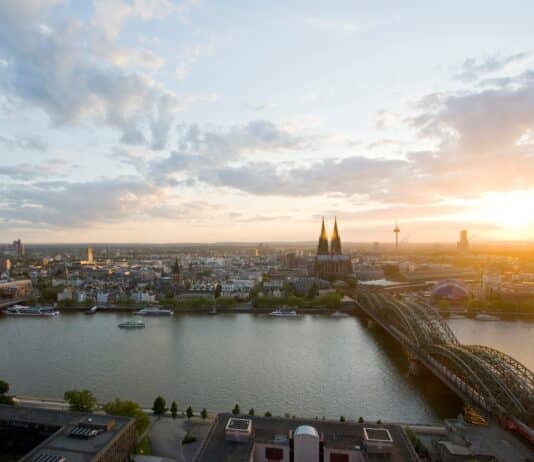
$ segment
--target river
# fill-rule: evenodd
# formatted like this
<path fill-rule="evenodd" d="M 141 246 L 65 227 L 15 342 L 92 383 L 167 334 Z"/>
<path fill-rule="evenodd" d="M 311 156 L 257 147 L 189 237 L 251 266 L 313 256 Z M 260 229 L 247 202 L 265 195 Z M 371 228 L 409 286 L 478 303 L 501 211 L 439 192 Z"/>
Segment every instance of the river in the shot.
<path fill-rule="evenodd" d="M 121 330 L 116 324 L 132 317 L 124 314 L 102 313 L 92 316 L 63 313 L 54 319 L 0 316 L 0 379 L 10 382 L 13 394 L 60 398 L 65 390 L 73 388 L 91 389 L 100 401 L 108 401 L 116 397 L 132 399 L 148 407 L 159 393 L 169 401 L 176 400 L 181 408 L 192 405 L 194 409 L 230 410 L 237 402 L 245 412 L 252 406 L 258 414 L 267 411 L 280 415 L 287 413 L 302 416 L 365 418 L 412 422 L 434 422 L 457 415 L 461 409 L 461 402 L 433 377 L 417 378 L 409 375 L 406 354 L 380 329 L 369 329 L 356 317 L 334 318 L 327 316 L 307 315 L 294 319 L 248 314 L 221 314 L 216 316 L 184 314 L 171 317 L 145 318 L 147 328 L 139 330 Z M 530 368 L 534 369 L 534 323 L 522 321 L 484 322 L 466 319 L 449 320 L 452 328 L 463 343 L 477 343 L 492 346 L 512 355 Z"/>

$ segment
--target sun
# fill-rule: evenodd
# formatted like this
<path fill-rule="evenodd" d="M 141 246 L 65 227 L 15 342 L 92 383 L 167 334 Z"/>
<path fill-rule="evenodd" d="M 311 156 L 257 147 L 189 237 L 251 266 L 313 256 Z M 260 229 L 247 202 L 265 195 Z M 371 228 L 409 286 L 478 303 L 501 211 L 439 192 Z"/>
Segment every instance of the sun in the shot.
<path fill-rule="evenodd" d="M 531 226 L 532 236 L 534 239 L 534 190 L 524 190 L 504 193 L 486 193 L 483 197 L 480 204 L 475 213 L 477 219 L 488 223 L 492 223 L 502 228 L 516 230 Z"/>

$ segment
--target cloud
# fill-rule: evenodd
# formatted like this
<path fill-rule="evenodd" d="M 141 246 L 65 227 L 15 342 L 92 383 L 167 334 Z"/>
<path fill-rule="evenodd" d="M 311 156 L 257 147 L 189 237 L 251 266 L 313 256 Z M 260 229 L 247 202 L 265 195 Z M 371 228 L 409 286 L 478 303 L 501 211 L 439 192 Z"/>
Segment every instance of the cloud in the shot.
<path fill-rule="evenodd" d="M 273 109 L 277 106 L 273 103 L 245 103 L 244 106 L 249 110 L 253 112 L 259 112 Z"/>
<path fill-rule="evenodd" d="M 325 31 L 334 32 L 353 33 L 363 31 L 368 27 L 357 23 L 338 18 L 309 17 L 305 19 L 305 23 L 315 28 Z"/>
<path fill-rule="evenodd" d="M 214 55 L 215 47 L 215 43 L 212 39 L 203 43 L 196 43 L 185 48 L 181 61 L 175 69 L 175 76 L 177 80 L 184 80 L 189 72 L 190 67 L 196 63 L 201 57 Z"/>
<path fill-rule="evenodd" d="M 530 57 L 529 53 L 522 52 L 506 56 L 491 55 L 483 59 L 468 58 L 464 62 L 461 71 L 454 76 L 455 79 L 465 82 L 472 82 L 479 79 L 481 76 L 506 70 L 508 70 L 515 65 L 523 63 Z"/>
<path fill-rule="evenodd" d="M 123 54 L 126 61 L 139 60 L 157 67 L 159 62 L 156 56 L 145 50 L 120 50 L 87 25 L 74 20 L 56 24 L 44 33 L 34 26 L 40 21 L 39 10 L 20 9 L 18 15 L 1 14 L 7 12 L 18 12 L 15 6 L 5 6 L 3 2 L 0 6 L 0 50 L 9 58 L 9 65 L 0 75 L 0 87 L 4 92 L 44 111 L 56 126 L 89 122 L 107 125 L 120 131 L 123 141 L 130 144 L 147 143 L 154 149 L 162 149 L 166 144 L 168 135 L 177 113 L 182 109 L 184 103 L 177 95 L 142 72 L 123 68 L 123 63 L 117 62 L 117 56 Z M 145 7 L 149 10 L 156 4 L 136 1 L 137 8 Z M 20 15 L 27 13 L 28 17 L 25 22 Z M 18 21 L 9 21 L 12 15 Z"/>
<path fill-rule="evenodd" d="M 438 203 L 448 198 L 474 198 L 488 191 L 505 191 L 530 187 L 534 180 L 534 150 L 532 132 L 534 125 L 534 76 L 524 73 L 514 78 L 514 85 L 505 88 L 480 90 L 476 87 L 470 91 L 426 95 L 417 106 L 420 111 L 407 121 L 417 130 L 418 141 L 435 144 L 432 149 L 416 150 L 404 146 L 405 156 L 398 158 L 372 156 L 364 152 L 357 155 L 341 155 L 301 164 L 294 155 L 309 149 L 321 149 L 321 143 L 328 142 L 320 136 L 307 136 L 298 131 L 289 131 L 269 121 L 258 121 L 225 129 L 207 129 L 194 125 L 185 130 L 177 149 L 167 157 L 145 164 L 149 177 L 156 177 L 163 181 L 188 177 L 215 187 L 230 188 L 256 195 L 309 196 L 338 192 L 347 196 L 362 195 L 372 200 L 394 204 L 413 202 L 424 204 Z M 290 163 L 271 158 L 273 154 L 281 151 L 292 155 Z M 390 139 L 379 143 L 382 149 L 393 146 Z M 366 149 L 375 149 L 378 144 L 374 143 Z"/>
<path fill-rule="evenodd" d="M 5 137 L 0 135 L 0 146 L 4 146 L 5 150 L 13 150 L 18 149 L 22 150 L 39 151 L 43 152 L 47 150 L 47 143 L 40 136 L 34 135 L 25 136 L 10 138 Z"/>
<path fill-rule="evenodd" d="M 383 109 L 379 111 L 377 115 L 375 124 L 376 124 L 377 129 L 382 130 L 390 128 L 394 126 L 400 122 L 402 118 L 397 113 Z"/>
<path fill-rule="evenodd" d="M 245 156 L 253 156 L 259 153 L 276 152 L 287 150 L 304 148 L 307 144 L 308 140 L 280 127 L 269 121 L 261 120 L 255 120 L 243 125 L 236 125 L 226 129 L 214 127 L 203 128 L 195 124 L 182 128 L 180 135 L 177 149 L 168 156 L 162 159 L 157 159 L 144 165 L 145 173 L 149 172 L 150 177 L 156 178 L 160 181 L 171 181 L 173 174 L 185 172 L 193 173 L 208 169 L 223 167 L 232 162 L 240 160 Z"/>
<path fill-rule="evenodd" d="M 4 166 L 0 165 L 0 177 L 6 177 L 11 180 L 28 181 L 32 181 L 41 178 L 46 178 L 52 175 L 60 175 L 65 166 L 65 163 L 63 159 L 55 158 L 40 164 L 31 164 L 25 163 L 8 166 Z"/>
<path fill-rule="evenodd" d="M 188 11 L 196 2 L 194 1 L 184 1 L 177 3 L 171 0 L 135 0 L 128 2 L 121 0 L 94 0 L 94 15 L 92 21 L 94 27 L 102 30 L 109 38 L 115 38 L 120 32 L 125 22 L 132 18 L 137 18 L 145 21 L 157 19 L 163 19 L 173 14 L 185 15 Z"/>

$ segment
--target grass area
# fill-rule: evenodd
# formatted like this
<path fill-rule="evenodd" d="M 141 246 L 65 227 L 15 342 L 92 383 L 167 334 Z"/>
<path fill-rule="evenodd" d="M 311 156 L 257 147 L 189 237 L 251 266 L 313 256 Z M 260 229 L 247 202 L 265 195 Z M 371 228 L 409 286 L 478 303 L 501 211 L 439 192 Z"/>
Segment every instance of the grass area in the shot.
<path fill-rule="evenodd" d="M 152 453 L 152 449 L 150 440 L 148 436 L 145 436 L 138 445 L 136 449 L 136 454 L 150 455 Z"/>
<path fill-rule="evenodd" d="M 198 439 L 194 436 L 188 431 L 182 440 L 182 444 L 184 445 L 196 442 L 197 440 Z"/>

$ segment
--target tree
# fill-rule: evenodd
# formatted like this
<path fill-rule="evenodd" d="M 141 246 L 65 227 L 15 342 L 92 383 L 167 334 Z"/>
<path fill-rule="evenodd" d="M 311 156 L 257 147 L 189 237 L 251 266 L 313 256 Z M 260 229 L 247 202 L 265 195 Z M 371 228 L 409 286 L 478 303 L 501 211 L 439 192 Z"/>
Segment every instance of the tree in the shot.
<path fill-rule="evenodd" d="M 364 418 L 360 416 L 358 420 L 359 423 L 364 423 Z"/>
<path fill-rule="evenodd" d="M 216 284 L 215 289 L 214 298 L 216 299 L 220 297 L 221 296 L 222 288 L 221 284 Z"/>
<path fill-rule="evenodd" d="M 138 436 L 146 430 L 150 422 L 150 418 L 143 411 L 140 405 L 134 401 L 126 400 L 119 400 L 118 398 L 113 401 L 105 404 L 103 408 L 106 413 L 115 416 L 124 416 L 133 417 L 135 420 L 135 425 Z"/>
<path fill-rule="evenodd" d="M 270 411 L 268 411 L 265 413 L 265 417 L 272 417 L 272 415 Z"/>
<path fill-rule="evenodd" d="M 204 421 L 208 416 L 208 413 L 206 409 L 207 408 L 203 408 L 201 412 L 201 417 Z"/>
<path fill-rule="evenodd" d="M 10 387 L 8 383 L 2 380 L 0 380 L 0 395 L 4 395 L 8 393 Z"/>
<path fill-rule="evenodd" d="M 340 416 L 340 422 L 342 423 L 346 421 L 345 417 L 343 416 L 344 415 Z"/>
<path fill-rule="evenodd" d="M 85 412 L 89 413 L 94 411 L 97 405 L 97 401 L 95 396 L 88 390 L 69 390 L 64 393 L 64 400 L 68 402 L 70 411 L 79 412 Z"/>
<path fill-rule="evenodd" d="M 5 395 L 9 392 L 9 385 L 7 382 L 0 380 L 0 404 L 14 405 L 13 398 Z"/>
<path fill-rule="evenodd" d="M 188 419 L 192 418 L 194 414 L 193 409 L 191 406 L 189 406 L 186 411 L 186 415 Z"/>
<path fill-rule="evenodd" d="M 155 400 L 152 409 L 155 415 L 159 417 L 165 413 L 167 409 L 166 408 L 166 402 L 164 398 L 160 396 L 158 396 Z"/>
<path fill-rule="evenodd" d="M 240 413 L 240 409 L 239 404 L 236 403 L 236 404 L 232 410 L 232 414 L 237 415 L 241 414 Z"/>
<path fill-rule="evenodd" d="M 176 418 L 177 416 L 178 409 L 177 404 L 174 400 L 171 404 L 171 408 L 170 409 L 172 417 L 172 418 Z"/>
<path fill-rule="evenodd" d="M 254 416 L 255 413 L 254 408 L 250 408 L 248 414 L 248 415 L 253 416 Z"/>

